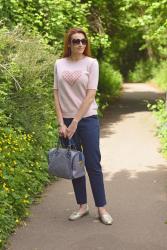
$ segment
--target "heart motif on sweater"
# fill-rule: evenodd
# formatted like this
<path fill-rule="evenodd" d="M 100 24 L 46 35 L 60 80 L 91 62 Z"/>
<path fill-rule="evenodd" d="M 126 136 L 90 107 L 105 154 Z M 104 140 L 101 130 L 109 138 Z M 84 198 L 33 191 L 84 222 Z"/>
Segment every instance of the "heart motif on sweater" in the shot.
<path fill-rule="evenodd" d="M 63 76 L 64 80 L 70 84 L 72 87 L 74 85 L 76 81 L 80 78 L 81 74 L 81 71 L 79 70 L 75 71 L 72 71 L 74 72 L 68 71 L 63 71 Z"/>

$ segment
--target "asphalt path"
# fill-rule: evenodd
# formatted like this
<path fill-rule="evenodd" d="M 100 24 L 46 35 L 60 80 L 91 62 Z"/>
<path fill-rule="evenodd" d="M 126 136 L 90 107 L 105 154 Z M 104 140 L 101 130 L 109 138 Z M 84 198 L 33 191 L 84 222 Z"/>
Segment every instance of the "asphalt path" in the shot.
<path fill-rule="evenodd" d="M 75 200 L 71 181 L 65 180 L 59 180 L 47 186 L 42 195 L 40 200 L 37 204 L 33 204 L 30 209 L 31 215 L 22 225 L 17 227 L 16 231 L 9 237 L 7 250 L 65 250 L 69 249 L 74 250 L 167 250 L 167 217 L 167 160 L 163 158 L 160 152 L 160 143 L 155 134 L 156 128 L 156 121 L 153 115 L 147 108 L 147 101 L 154 103 L 157 98 L 164 98 L 164 94 L 149 84 L 124 84 L 121 97 L 107 109 L 104 116 L 101 120 L 100 144 L 102 159 L 101 161 L 103 170 L 105 187 L 107 200 L 107 210 L 111 213 L 114 220 L 113 225 L 103 225 L 97 218 L 97 210 L 95 206 L 90 186 L 89 180 L 87 175 L 87 184 L 88 202 L 90 209 L 90 214 L 77 221 L 69 221 L 68 217 L 72 212 L 78 208 Z"/>

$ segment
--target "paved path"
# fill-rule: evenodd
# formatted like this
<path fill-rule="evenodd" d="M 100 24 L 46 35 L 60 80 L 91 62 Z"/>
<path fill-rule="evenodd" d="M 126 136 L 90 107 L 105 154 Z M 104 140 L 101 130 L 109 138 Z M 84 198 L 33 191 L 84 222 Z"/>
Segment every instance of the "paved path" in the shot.
<path fill-rule="evenodd" d="M 102 161 L 108 205 L 108 209 L 112 214 L 114 221 L 113 226 L 106 226 L 99 222 L 96 217 L 97 213 L 95 208 L 88 178 L 87 179 L 88 200 L 90 208 L 90 214 L 80 220 L 73 222 L 67 220 L 70 213 L 76 208 L 74 196 L 71 182 L 67 180 L 61 180 L 47 187 L 41 198 L 40 204 L 34 204 L 31 208 L 31 217 L 26 221 L 27 225 L 19 227 L 9 240 L 9 245 L 8 250 L 117 250 L 167 250 L 167 224 L 164 223 L 167 219 L 167 161 L 163 158 L 159 152 L 160 145 L 158 140 L 155 136 L 155 119 L 150 112 L 147 111 L 145 100 L 153 100 L 159 96 L 163 96 L 163 94 L 158 92 L 155 88 L 149 85 L 139 84 L 124 84 L 124 91 L 122 97 L 113 105 L 108 109 L 102 122 L 100 143 L 102 156 Z"/>

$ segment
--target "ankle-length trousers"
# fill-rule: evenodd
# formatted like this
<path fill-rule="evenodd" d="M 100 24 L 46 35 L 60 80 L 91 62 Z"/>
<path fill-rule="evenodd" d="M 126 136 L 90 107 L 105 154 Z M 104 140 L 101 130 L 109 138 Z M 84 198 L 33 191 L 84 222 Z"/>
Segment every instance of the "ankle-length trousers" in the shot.
<path fill-rule="evenodd" d="M 93 115 L 91 116 L 85 117 L 80 120 L 78 124 L 77 129 L 72 138 L 78 150 L 83 150 L 85 158 L 85 165 L 89 178 L 95 204 L 96 207 L 103 207 L 106 203 L 106 198 L 104 186 L 102 168 L 100 163 L 101 159 L 101 155 L 99 145 L 99 134 L 100 130 L 99 119 L 97 115 Z M 87 203 L 86 182 L 86 177 L 84 176 L 79 178 L 72 180 L 73 187 L 77 203 L 78 204 L 83 204 Z M 67 127 L 69 126 L 73 118 L 63 118 L 64 122 Z M 66 147 L 69 139 L 61 137 L 61 141 Z"/>

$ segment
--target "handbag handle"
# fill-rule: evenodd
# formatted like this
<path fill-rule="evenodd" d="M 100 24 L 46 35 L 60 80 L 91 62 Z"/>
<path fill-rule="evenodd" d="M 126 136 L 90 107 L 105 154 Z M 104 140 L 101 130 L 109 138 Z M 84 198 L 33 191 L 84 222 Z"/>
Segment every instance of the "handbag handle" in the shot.
<path fill-rule="evenodd" d="M 73 150 L 71 149 L 77 150 L 76 145 L 74 141 L 75 140 L 69 139 L 68 140 L 68 144 L 67 149 L 69 150 Z"/>
<path fill-rule="evenodd" d="M 67 137 L 68 141 L 67 149 L 71 150 L 72 148 L 72 147 L 76 150 L 77 150 L 76 145 L 72 139 L 68 139 Z M 61 141 L 61 137 L 59 135 L 56 147 L 57 149 L 60 148 L 61 143 L 62 145 Z"/>

